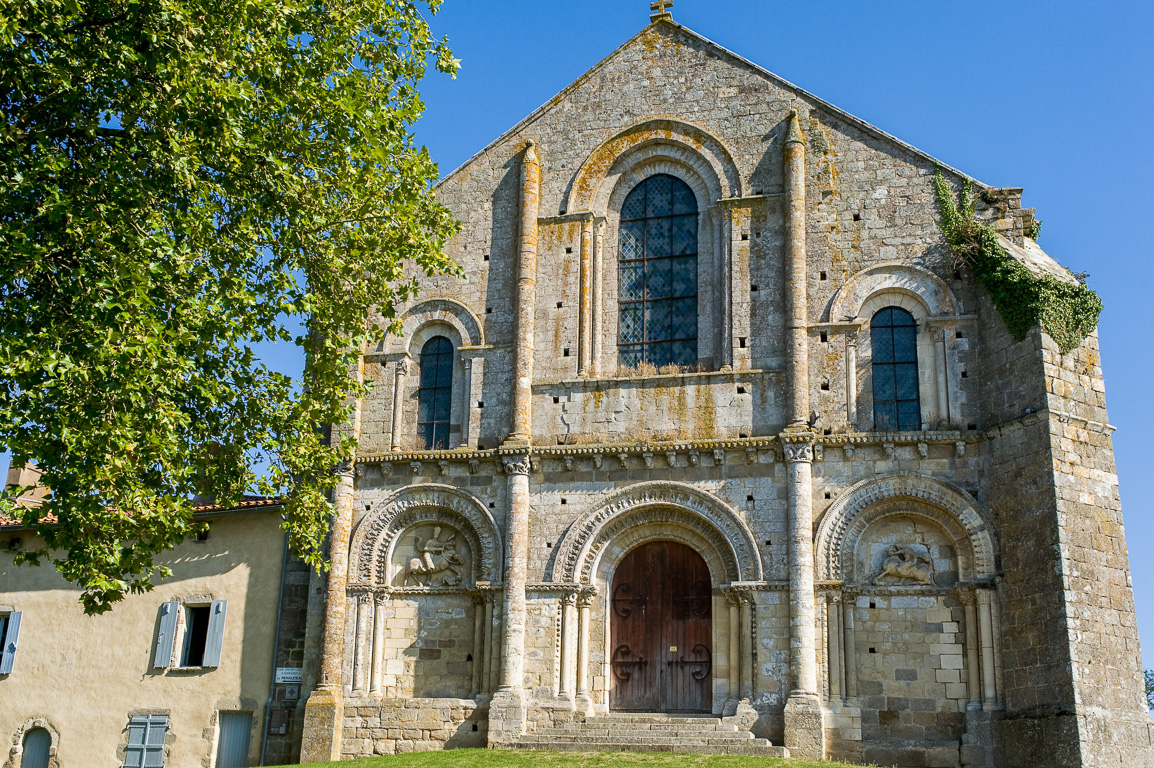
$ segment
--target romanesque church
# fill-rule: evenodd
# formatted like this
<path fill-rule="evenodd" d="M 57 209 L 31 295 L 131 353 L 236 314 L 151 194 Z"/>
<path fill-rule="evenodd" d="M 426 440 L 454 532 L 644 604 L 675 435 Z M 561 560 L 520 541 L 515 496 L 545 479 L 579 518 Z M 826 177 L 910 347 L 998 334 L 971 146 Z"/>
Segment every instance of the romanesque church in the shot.
<path fill-rule="evenodd" d="M 943 238 L 933 181 L 937 172 L 956 193 L 969 177 L 676 23 L 660 2 L 650 25 L 447 177 L 437 194 L 463 226 L 448 248 L 468 278 L 422 277 L 420 295 L 397 310 L 404 333 L 364 352 L 359 374 L 374 385 L 349 426 L 360 446 L 336 493 L 331 574 L 285 580 L 273 655 L 278 677 L 250 699 L 253 735 L 304 761 L 454 747 L 669 750 L 839 759 L 921 768 L 1154 766 L 1123 527 L 1096 334 L 1066 353 L 1037 325 L 1019 339 Z M 1017 189 L 994 189 L 975 181 L 978 218 L 995 229 L 1002 248 L 1033 274 L 1075 281 L 1031 239 L 1037 228 Z M 209 731 L 197 721 L 165 754 Z"/>

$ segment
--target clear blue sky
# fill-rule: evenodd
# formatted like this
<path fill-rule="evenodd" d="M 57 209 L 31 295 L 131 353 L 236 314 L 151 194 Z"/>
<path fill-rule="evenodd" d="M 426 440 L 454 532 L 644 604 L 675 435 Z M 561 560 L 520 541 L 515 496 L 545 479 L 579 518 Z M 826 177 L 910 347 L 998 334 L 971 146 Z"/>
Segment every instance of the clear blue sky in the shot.
<path fill-rule="evenodd" d="M 1045 221 L 1040 244 L 1067 267 L 1090 273 L 1089 283 L 1105 300 L 1100 329 L 1111 421 L 1119 428 L 1114 438 L 1146 667 L 1154 667 L 1154 558 L 1147 555 L 1154 543 L 1154 482 L 1147 457 L 1154 420 L 1147 393 L 1154 376 L 1148 312 L 1154 268 L 1148 228 L 1154 217 L 1152 131 L 1154 104 L 1154 4 L 1132 0 L 1107 3 L 1020 0 L 1010 3 L 856 2 L 791 3 L 756 0 L 677 0 L 672 11 L 680 23 L 984 182 L 1026 188 L 1023 201 Z M 648 23 L 648 0 L 599 0 L 567 3 L 520 0 L 448 0 L 432 22 L 437 35 L 446 34 L 463 66 L 456 81 L 433 73 L 422 87 L 429 109 L 416 132 L 446 174 L 586 71 Z M 287 370 L 299 366 L 294 358 L 277 361 Z"/>

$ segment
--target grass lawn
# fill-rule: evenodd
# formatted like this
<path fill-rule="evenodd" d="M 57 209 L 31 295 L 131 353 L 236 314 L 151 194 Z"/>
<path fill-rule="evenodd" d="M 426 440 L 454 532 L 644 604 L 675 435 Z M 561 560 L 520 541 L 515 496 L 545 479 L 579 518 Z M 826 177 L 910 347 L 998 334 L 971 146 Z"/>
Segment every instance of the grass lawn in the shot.
<path fill-rule="evenodd" d="M 862 768 L 843 763 L 768 758 L 759 756 L 716 756 L 662 753 L 582 752 L 559 752 L 543 751 L 525 752 L 478 749 L 453 749 L 453 750 L 374 757 L 341 762 L 309 764 L 300 768 L 533 768 L 545 765 L 571 766 L 575 768 Z"/>

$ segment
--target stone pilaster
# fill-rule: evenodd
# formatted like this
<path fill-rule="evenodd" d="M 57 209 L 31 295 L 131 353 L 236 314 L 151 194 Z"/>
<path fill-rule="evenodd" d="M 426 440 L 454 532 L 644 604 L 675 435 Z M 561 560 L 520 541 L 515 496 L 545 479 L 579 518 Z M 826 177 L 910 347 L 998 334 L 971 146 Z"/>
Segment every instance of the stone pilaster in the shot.
<path fill-rule="evenodd" d="M 354 467 L 356 451 L 337 467 L 338 482 L 334 492 L 335 509 L 329 544 L 329 571 L 325 608 L 321 667 L 318 685 L 306 702 L 300 757 L 302 762 L 316 762 L 336 760 L 340 758 L 344 701 L 343 666 L 345 655 L 344 633 L 348 600 L 347 593 L 350 538 L 355 497 Z M 362 411 L 361 400 L 356 399 L 350 422 L 346 425 L 355 441 L 360 442 Z M 358 361 L 355 375 L 358 385 L 363 379 L 363 359 Z"/>
<path fill-rule="evenodd" d="M 784 710 L 785 744 L 793 756 L 819 760 L 825 757 L 823 714 L 817 684 L 816 615 L 813 544 L 811 466 L 813 459 L 814 434 L 810 432 L 794 432 L 781 435 L 787 468 L 790 598 L 790 693 Z"/>
<path fill-rule="evenodd" d="M 531 387 L 534 363 L 534 335 L 536 288 L 539 201 L 541 178 L 541 168 L 534 142 L 529 140 L 523 154 L 520 178 L 520 240 L 515 315 L 515 364 L 511 433 L 508 439 L 509 443 L 526 445 L 530 443 L 532 427 L 532 396 Z"/>
<path fill-rule="evenodd" d="M 395 452 L 400 449 L 401 428 L 403 413 L 403 401 L 406 379 L 411 364 L 407 356 L 395 362 L 394 382 L 391 425 L 391 437 L 390 450 Z"/>
<path fill-rule="evenodd" d="M 503 744 L 524 734 L 526 722 L 526 698 L 524 688 L 524 663 L 526 624 L 526 599 L 530 495 L 529 488 L 530 457 L 526 454 L 504 457 L 509 503 L 505 536 L 505 569 L 503 614 L 504 644 L 502 660 L 501 683 L 491 702 L 489 716 L 489 742 L 491 746 Z"/>
<path fill-rule="evenodd" d="M 786 313 L 789 348 L 788 353 L 790 400 L 790 416 L 787 429 L 803 429 L 808 426 L 810 413 L 809 394 L 806 225 L 805 137 L 799 128 L 797 110 L 791 110 L 784 148 L 785 182 L 787 200 L 785 277 L 786 293 Z"/>

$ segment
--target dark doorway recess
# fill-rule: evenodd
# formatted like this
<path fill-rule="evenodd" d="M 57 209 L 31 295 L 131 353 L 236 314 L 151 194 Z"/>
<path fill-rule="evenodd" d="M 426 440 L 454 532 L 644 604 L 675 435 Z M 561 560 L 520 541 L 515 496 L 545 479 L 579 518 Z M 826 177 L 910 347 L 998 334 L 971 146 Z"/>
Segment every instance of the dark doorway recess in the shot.
<path fill-rule="evenodd" d="M 669 712 L 710 712 L 712 699 L 712 588 L 708 568 L 699 554 L 685 544 L 669 541 L 653 541 L 635 548 L 624 557 L 614 575 L 610 600 L 611 670 L 610 709 L 618 711 Z"/>

